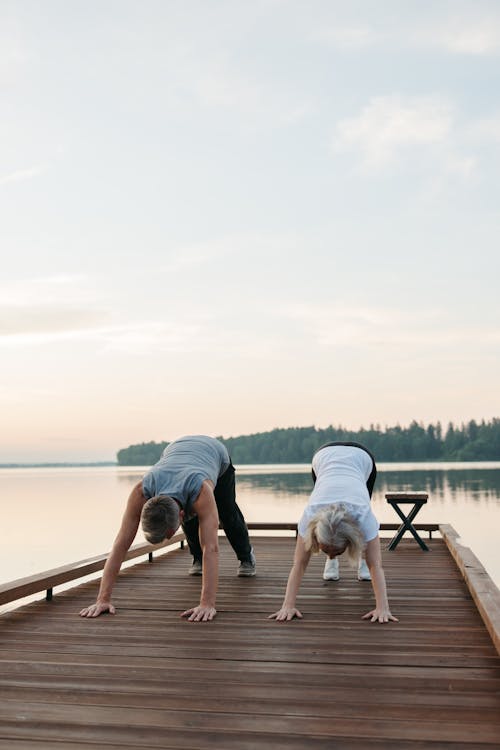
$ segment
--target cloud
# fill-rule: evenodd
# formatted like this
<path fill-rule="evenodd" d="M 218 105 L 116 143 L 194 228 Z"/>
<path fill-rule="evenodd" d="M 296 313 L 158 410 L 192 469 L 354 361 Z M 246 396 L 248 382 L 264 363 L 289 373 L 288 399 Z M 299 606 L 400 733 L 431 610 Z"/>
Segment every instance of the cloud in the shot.
<path fill-rule="evenodd" d="M 477 121 L 473 122 L 469 129 L 471 135 L 478 139 L 486 139 L 496 143 L 500 143 L 500 115 L 496 115 L 491 117 L 479 119 Z"/>
<path fill-rule="evenodd" d="M 440 47 L 451 53 L 467 55 L 482 56 L 496 54 L 500 51 L 500 19 L 496 17 L 488 19 L 462 19 L 458 22 L 454 21 L 448 25 L 429 31 L 422 31 L 416 34 L 416 42 L 425 45 Z"/>
<path fill-rule="evenodd" d="M 18 170 L 6 175 L 0 177 L 0 185 L 16 182 L 24 181 L 32 179 L 39 176 L 44 172 L 43 167 L 38 167 L 27 168 L 29 169 Z"/>
<path fill-rule="evenodd" d="M 473 156 L 460 156 L 457 154 L 450 153 L 444 161 L 444 170 L 450 177 L 454 177 L 454 176 L 466 181 L 470 180 L 476 173 L 478 166 L 478 159 Z"/>
<path fill-rule="evenodd" d="M 0 286 L 0 298 L 2 305 L 10 305 L 18 307 L 29 305 L 52 305 L 56 296 L 59 304 L 63 302 L 73 304 L 77 301 L 89 301 L 89 294 L 94 295 L 88 291 L 86 277 L 78 274 L 59 273 L 52 276 L 12 280 Z"/>
<path fill-rule="evenodd" d="M 277 232 L 273 233 L 261 233 L 257 232 L 226 234 L 204 242 L 199 242 L 176 246 L 160 270 L 167 272 L 179 271 L 190 268 L 199 269 L 205 274 L 207 265 L 218 268 L 221 263 L 231 265 L 236 257 L 240 266 L 244 263 L 248 266 L 247 272 L 254 271 L 261 275 L 261 270 L 258 264 L 263 261 L 269 264 L 270 258 L 276 258 L 282 266 L 283 253 L 291 254 L 301 252 L 303 239 L 296 233 Z"/>
<path fill-rule="evenodd" d="M 207 332 L 206 321 L 167 324 L 154 321 L 128 322 L 117 325 L 110 322 L 111 315 L 104 311 L 87 309 L 49 308 L 36 308 L 0 309 L 0 346 L 16 348 L 52 344 L 64 344 L 70 341 L 91 342 L 102 349 L 143 357 L 150 357 L 153 364 L 162 353 L 208 353 L 213 351 L 214 342 Z"/>
<path fill-rule="evenodd" d="M 183 317 L 183 324 L 175 322 L 162 323 L 152 320 L 133 321 L 128 316 L 101 304 L 97 298 L 91 280 L 81 275 L 61 273 L 52 276 L 14 280 L 0 287 L 0 345 L 12 347 L 41 346 L 45 344 L 72 341 L 90 341 L 103 348 L 140 355 L 168 351 L 208 351 L 210 343 L 207 331 L 210 322 L 205 310 L 190 309 Z"/>
<path fill-rule="evenodd" d="M 132 323 L 121 326 L 110 327 L 99 332 L 99 337 L 106 348 L 136 356 L 149 356 L 151 367 L 157 362 L 157 357 L 166 352 L 179 354 L 192 352 L 201 353 L 209 353 L 211 344 L 206 334 L 205 328 L 207 321 L 160 323 L 153 321 L 146 321 L 136 324 Z"/>
<path fill-rule="evenodd" d="M 203 267 L 209 264 L 218 262 L 226 257 L 231 257 L 231 253 L 234 248 L 225 239 L 218 241 L 193 243 L 177 246 L 163 265 L 160 270 L 169 273 L 177 273 L 191 269 L 197 269 Z"/>
<path fill-rule="evenodd" d="M 7 15 L 3 14 L 0 17 L 0 84 L 5 87 L 8 86 L 13 86 L 18 82 L 21 72 L 25 70 L 30 59 L 30 55 L 19 28 L 17 28 L 15 23 L 9 22 Z M 0 8 L 0 14 L 3 12 Z"/>
<path fill-rule="evenodd" d="M 8 306 L 0 305 L 0 337 L 23 335 L 53 334 L 66 333 L 91 328 L 103 322 L 107 317 L 105 313 L 95 310 L 72 308 L 65 306 L 48 305 L 40 306 Z"/>
<path fill-rule="evenodd" d="M 294 321 L 295 325 L 300 326 L 309 338 L 321 347 L 363 345 L 377 344 L 383 331 L 387 330 L 394 318 L 394 311 L 380 308 L 359 307 L 353 308 L 342 305 L 293 305 L 285 308 L 283 312 L 286 317 Z"/>
<path fill-rule="evenodd" d="M 295 92 L 286 92 L 283 87 L 277 88 L 233 70 L 229 64 L 207 66 L 205 61 L 204 70 L 193 76 L 193 87 L 200 102 L 204 105 L 213 109 L 227 109 L 251 119 L 248 124 L 254 126 L 262 123 L 268 126 L 276 126 L 291 125 L 306 118 L 317 111 L 317 107 L 309 101 L 296 102 Z"/>
<path fill-rule="evenodd" d="M 75 333 L 93 329 L 109 322 L 109 313 L 101 308 L 95 301 L 93 292 L 88 290 L 86 277 L 62 273 L 53 276 L 16 280 L 5 284 L 0 289 L 0 338 L 4 343 L 8 340 L 24 341 L 33 340 L 37 342 L 71 336 Z"/>
<path fill-rule="evenodd" d="M 394 308 L 337 305 L 295 305 L 283 309 L 283 315 L 294 321 L 298 330 L 302 329 L 308 340 L 323 348 L 344 348 L 357 349 L 365 347 L 379 350 L 381 346 L 400 350 L 407 353 L 410 347 L 438 349 L 453 349 L 465 345 L 470 348 L 484 346 L 489 347 L 500 342 L 500 333 L 496 327 L 461 325 L 455 320 L 451 320 L 448 313 L 437 308 L 416 313 Z"/>
<path fill-rule="evenodd" d="M 383 41 L 383 36 L 373 28 L 367 27 L 328 27 L 328 26 L 314 32 L 309 38 L 314 42 L 324 42 L 342 49 L 351 49 L 356 50 L 367 47 L 371 47 Z"/>
<path fill-rule="evenodd" d="M 333 153 L 354 152 L 368 171 L 376 171 L 391 165 L 407 150 L 443 143 L 449 137 L 453 123 L 453 112 L 450 104 L 436 97 L 405 97 L 398 95 L 372 97 L 359 115 L 342 120 L 337 124 L 332 143 Z"/>
<path fill-rule="evenodd" d="M 165 52 L 168 62 L 167 96 L 176 112 L 181 111 L 186 104 L 191 108 L 193 100 L 201 107 L 220 113 L 222 111 L 244 118 L 247 128 L 289 126 L 316 113 L 318 109 L 310 94 L 297 93 L 293 77 L 276 87 L 271 79 L 255 66 L 249 71 L 244 70 L 238 60 L 238 50 L 223 53 L 220 49 L 207 48 L 205 39 L 201 46 L 185 43 L 172 44 Z"/>
<path fill-rule="evenodd" d="M 484 13 L 480 8 L 473 13 L 451 14 L 444 16 L 436 8 L 430 12 L 424 13 L 419 11 L 418 16 L 409 16 L 408 22 L 397 22 L 391 26 L 387 24 L 381 25 L 375 21 L 369 25 L 360 26 L 344 24 L 326 25 L 310 34 L 310 40 L 330 45 L 342 50 L 383 49 L 410 49 L 421 51 L 436 50 L 455 55 L 479 56 L 494 55 L 500 53 L 500 17 L 498 13 Z"/>

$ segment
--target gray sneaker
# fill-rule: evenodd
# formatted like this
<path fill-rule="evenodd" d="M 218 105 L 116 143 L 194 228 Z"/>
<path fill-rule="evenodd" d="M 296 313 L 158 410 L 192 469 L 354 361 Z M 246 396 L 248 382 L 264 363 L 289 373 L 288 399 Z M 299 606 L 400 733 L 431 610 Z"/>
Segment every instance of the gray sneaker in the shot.
<path fill-rule="evenodd" d="M 239 564 L 237 573 L 238 577 L 251 577 L 256 575 L 256 562 L 254 553 L 252 548 L 251 553 L 250 560 L 246 561 L 240 561 Z"/>
<path fill-rule="evenodd" d="M 202 574 L 202 561 L 193 558 L 193 562 L 188 570 L 188 574 L 194 576 L 201 576 Z"/>

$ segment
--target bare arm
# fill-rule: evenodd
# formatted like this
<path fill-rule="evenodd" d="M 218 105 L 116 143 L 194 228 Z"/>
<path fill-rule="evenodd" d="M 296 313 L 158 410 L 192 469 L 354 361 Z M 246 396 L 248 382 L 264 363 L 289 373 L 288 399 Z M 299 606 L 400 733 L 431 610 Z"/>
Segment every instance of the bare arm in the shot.
<path fill-rule="evenodd" d="M 298 535 L 296 544 L 293 564 L 288 579 L 284 600 L 280 610 L 269 616 L 269 619 L 275 619 L 278 621 L 291 621 L 295 616 L 302 619 L 302 615 L 299 610 L 295 608 L 296 599 L 302 579 L 310 559 L 311 553 L 306 551 L 302 537 Z"/>
<path fill-rule="evenodd" d="M 375 609 L 364 615 L 362 619 L 369 619 L 373 622 L 379 622 L 398 621 L 397 618 L 393 617 L 390 611 L 387 595 L 385 576 L 382 566 L 382 560 L 380 542 L 379 536 L 367 543 L 366 552 L 366 561 L 371 573 L 373 590 L 375 595 L 376 605 Z"/>
<path fill-rule="evenodd" d="M 199 532 L 200 544 L 203 554 L 202 587 L 199 606 L 184 611 L 181 616 L 187 616 L 190 621 L 208 621 L 213 619 L 216 614 L 215 604 L 218 585 L 218 564 L 219 558 L 218 535 L 219 520 L 217 508 L 211 482 L 205 480 L 199 495 L 194 504 L 199 523 Z"/>
<path fill-rule="evenodd" d="M 134 539 L 139 525 L 141 513 L 145 500 L 142 490 L 142 481 L 133 488 L 129 497 L 125 511 L 122 518 L 121 526 L 105 565 L 96 603 L 80 611 L 80 617 L 96 617 L 107 610 L 112 614 L 116 613 L 111 601 L 111 594 L 124 558 Z"/>

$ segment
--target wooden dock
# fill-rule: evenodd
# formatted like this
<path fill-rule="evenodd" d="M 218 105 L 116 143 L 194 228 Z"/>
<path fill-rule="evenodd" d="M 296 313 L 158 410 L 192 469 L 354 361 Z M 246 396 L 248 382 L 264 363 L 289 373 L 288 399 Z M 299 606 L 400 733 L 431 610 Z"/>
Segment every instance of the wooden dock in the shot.
<path fill-rule="evenodd" d="M 189 553 L 179 548 L 122 571 L 115 591 L 116 615 L 89 620 L 77 617 L 77 612 L 96 598 L 97 582 L 87 583 L 55 595 L 51 602 L 35 602 L 0 616 L 0 748 L 7 750 L 122 750 L 126 748 L 182 748 L 186 750 L 326 750 L 350 748 L 500 748 L 500 658 L 461 572 L 443 539 L 429 540 L 430 552 L 422 552 L 412 539 L 403 541 L 394 552 L 384 551 L 384 563 L 392 610 L 401 622 L 383 625 L 362 621 L 360 616 L 373 607 L 371 583 L 360 582 L 341 559 L 341 581 L 326 583 L 321 578 L 324 556 L 313 557 L 297 602 L 305 619 L 281 625 L 266 618 L 280 606 L 293 552 L 294 537 L 253 537 L 259 575 L 249 579 L 236 578 L 236 560 L 225 539 L 221 539 L 221 561 L 218 616 L 212 623 L 188 623 L 178 613 L 198 602 L 200 579 L 187 576 Z"/>

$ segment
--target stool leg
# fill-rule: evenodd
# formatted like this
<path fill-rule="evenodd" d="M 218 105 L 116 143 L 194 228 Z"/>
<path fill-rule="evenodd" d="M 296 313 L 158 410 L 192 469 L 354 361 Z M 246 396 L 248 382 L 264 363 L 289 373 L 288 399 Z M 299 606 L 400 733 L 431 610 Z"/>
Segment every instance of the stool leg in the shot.
<path fill-rule="evenodd" d="M 430 551 L 428 546 L 424 542 L 418 534 L 415 528 L 413 527 L 412 522 L 422 506 L 416 503 L 406 517 L 397 504 L 390 503 L 403 522 L 396 534 L 389 544 L 387 549 L 391 551 L 394 550 L 401 540 L 406 530 L 408 530 L 413 536 L 423 551 Z"/>

